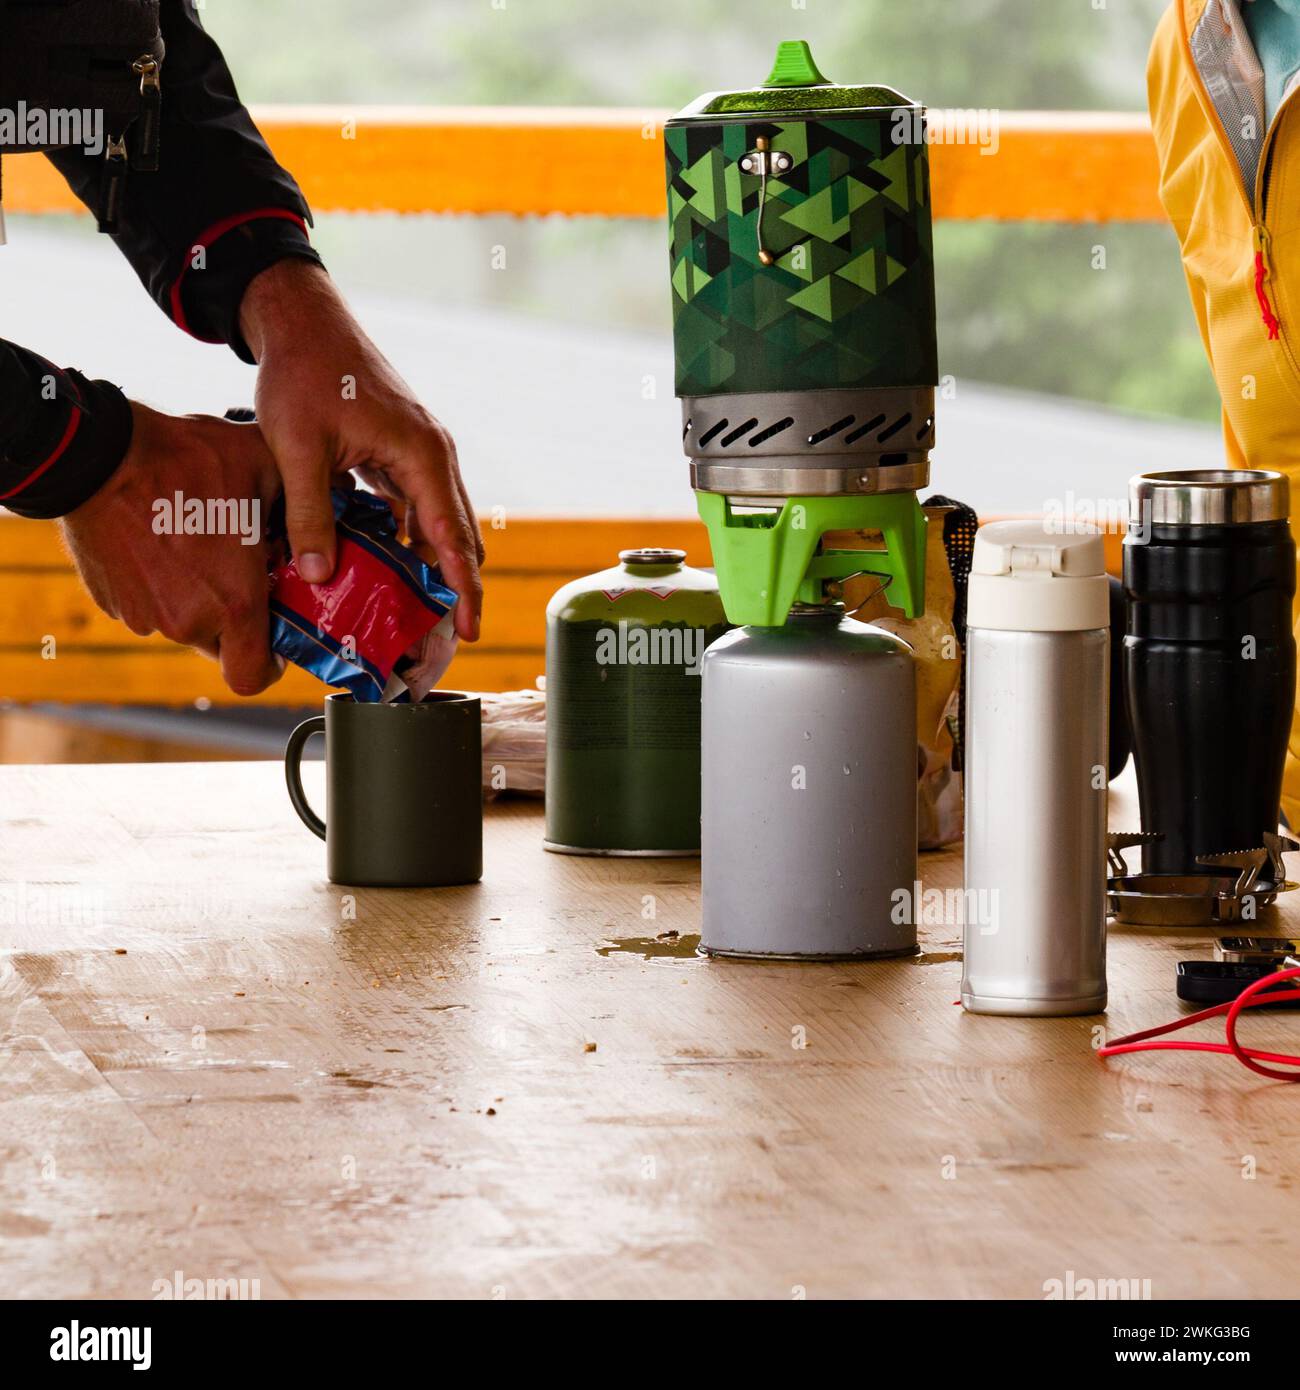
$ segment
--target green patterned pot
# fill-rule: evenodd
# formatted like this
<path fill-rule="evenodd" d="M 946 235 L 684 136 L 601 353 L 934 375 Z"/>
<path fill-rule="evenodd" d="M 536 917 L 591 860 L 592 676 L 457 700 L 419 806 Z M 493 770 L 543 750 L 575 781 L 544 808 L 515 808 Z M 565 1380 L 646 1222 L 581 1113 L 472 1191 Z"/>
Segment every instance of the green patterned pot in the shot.
<path fill-rule="evenodd" d="M 924 109 L 888 87 L 831 85 L 818 72 L 803 43 L 782 45 L 768 85 L 750 92 L 707 94 L 670 120 L 665 128 L 677 395 L 690 397 L 722 392 L 785 392 L 824 388 L 933 387 L 937 382 L 932 235 Z"/>

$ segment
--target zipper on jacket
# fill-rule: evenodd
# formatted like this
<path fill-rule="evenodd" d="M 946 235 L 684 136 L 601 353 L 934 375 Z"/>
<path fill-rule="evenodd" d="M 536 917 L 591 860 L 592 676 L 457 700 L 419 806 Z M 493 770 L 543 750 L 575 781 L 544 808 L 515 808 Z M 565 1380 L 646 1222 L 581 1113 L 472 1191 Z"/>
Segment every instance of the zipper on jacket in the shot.
<path fill-rule="evenodd" d="M 1279 339 L 1280 324 L 1266 290 L 1266 283 L 1271 276 L 1271 267 L 1268 254 L 1269 233 L 1262 221 L 1252 228 L 1255 251 L 1255 292 L 1269 340 Z"/>
<path fill-rule="evenodd" d="M 156 172 L 159 166 L 161 104 L 160 63 L 150 54 L 143 54 L 132 63 L 132 70 L 140 79 L 141 110 L 133 140 L 131 167 L 140 172 Z"/>
<path fill-rule="evenodd" d="M 97 225 L 100 232 L 113 233 L 117 231 L 121 199 L 125 183 L 128 164 L 125 136 L 108 136 L 101 178 Z"/>
<path fill-rule="evenodd" d="M 1284 95 L 1266 129 L 1256 174 L 1252 211 L 1253 220 L 1252 235 L 1255 253 L 1255 290 L 1261 313 L 1261 317 L 1270 340 L 1279 339 L 1281 326 L 1275 310 L 1276 294 L 1270 295 L 1266 287 L 1273 274 L 1270 254 L 1271 238 L 1265 219 L 1269 175 L 1274 141 L 1283 113 L 1290 102 L 1295 88 L 1291 87 Z"/>
<path fill-rule="evenodd" d="M 128 168 L 143 172 L 156 172 L 159 166 L 161 107 L 160 61 L 146 52 L 132 62 L 131 70 L 140 80 L 141 112 L 133 125 L 138 127 L 132 150 L 128 155 L 126 132 L 108 137 L 101 176 L 97 223 L 99 232 L 115 233 L 118 227 Z"/>
<path fill-rule="evenodd" d="M 1273 273 L 1270 255 L 1270 236 L 1264 216 L 1267 174 L 1273 139 L 1283 112 L 1291 100 L 1295 86 L 1287 91 L 1267 127 L 1256 170 L 1254 190 L 1247 190 L 1244 171 L 1228 138 L 1219 112 L 1210 96 L 1206 82 L 1191 47 L 1183 0 L 1176 0 L 1186 59 L 1195 77 L 1200 99 L 1225 155 L 1238 172 L 1238 187 L 1251 220 L 1254 257 L 1254 288 L 1262 322 L 1269 340 L 1279 340 L 1286 346 L 1280 335 L 1281 325 L 1268 289 Z"/>

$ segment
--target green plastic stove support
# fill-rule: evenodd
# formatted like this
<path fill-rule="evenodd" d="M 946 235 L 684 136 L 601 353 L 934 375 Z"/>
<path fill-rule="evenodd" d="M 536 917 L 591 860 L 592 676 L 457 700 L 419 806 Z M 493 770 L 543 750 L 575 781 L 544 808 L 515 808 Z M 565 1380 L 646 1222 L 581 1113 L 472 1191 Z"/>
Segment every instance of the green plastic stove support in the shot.
<path fill-rule="evenodd" d="M 914 492 L 862 496 L 799 496 L 787 498 L 779 511 L 735 512 L 725 495 L 697 491 L 698 510 L 709 529 L 715 568 L 727 619 L 737 625 L 783 626 L 793 602 L 824 603 L 826 582 L 865 572 L 888 579 L 888 601 L 913 619 L 923 613 L 926 520 Z M 884 550 L 820 549 L 821 538 L 830 531 L 871 530 L 882 532 Z"/>

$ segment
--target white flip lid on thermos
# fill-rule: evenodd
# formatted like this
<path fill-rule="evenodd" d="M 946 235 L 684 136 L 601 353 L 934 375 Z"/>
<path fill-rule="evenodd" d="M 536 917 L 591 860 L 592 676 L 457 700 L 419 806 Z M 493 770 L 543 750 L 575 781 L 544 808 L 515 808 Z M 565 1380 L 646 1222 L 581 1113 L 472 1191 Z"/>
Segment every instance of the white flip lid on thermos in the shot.
<path fill-rule="evenodd" d="M 1102 535 L 1092 530 L 1064 534 L 1040 521 L 1010 521 L 987 524 L 976 535 L 968 593 L 965 702 L 965 920 L 962 1001 L 967 1011 L 992 1014 L 1055 1015 L 1096 1013 L 1105 1008 L 1105 857 L 1109 634 L 1109 592 Z"/>
<path fill-rule="evenodd" d="M 1094 530 L 1059 533 L 1037 520 L 1017 520 L 989 523 L 977 531 L 967 598 L 967 626 L 1014 631 L 1073 631 L 1109 627 L 1109 595 L 1102 535 Z"/>

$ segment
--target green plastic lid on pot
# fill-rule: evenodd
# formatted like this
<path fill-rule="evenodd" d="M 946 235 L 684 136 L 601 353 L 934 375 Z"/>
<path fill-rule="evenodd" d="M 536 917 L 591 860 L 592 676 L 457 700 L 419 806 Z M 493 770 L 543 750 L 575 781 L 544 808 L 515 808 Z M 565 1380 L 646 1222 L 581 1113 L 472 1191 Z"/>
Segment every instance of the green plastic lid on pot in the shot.
<path fill-rule="evenodd" d="M 896 90 L 883 84 L 837 84 L 826 78 L 817 65 L 805 40 L 793 40 L 779 43 L 771 72 L 762 87 L 747 90 L 707 93 L 673 117 L 672 122 L 720 116 L 773 113 L 794 114 L 801 112 L 908 108 L 918 104 Z"/>

